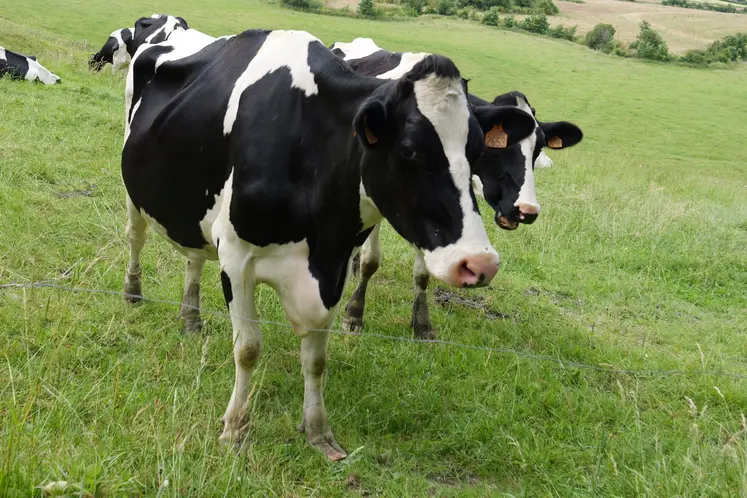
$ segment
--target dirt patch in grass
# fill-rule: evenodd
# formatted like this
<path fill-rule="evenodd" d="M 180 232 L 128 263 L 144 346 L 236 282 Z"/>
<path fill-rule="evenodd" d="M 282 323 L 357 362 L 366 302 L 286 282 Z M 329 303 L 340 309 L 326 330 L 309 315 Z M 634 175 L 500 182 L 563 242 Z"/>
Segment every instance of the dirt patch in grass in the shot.
<path fill-rule="evenodd" d="M 508 315 L 490 308 L 484 301 L 483 297 L 472 297 L 468 295 L 460 294 L 441 288 L 437 288 L 434 294 L 436 303 L 444 307 L 454 304 L 482 311 L 488 319 L 492 320 L 499 319 L 509 319 L 512 318 Z"/>

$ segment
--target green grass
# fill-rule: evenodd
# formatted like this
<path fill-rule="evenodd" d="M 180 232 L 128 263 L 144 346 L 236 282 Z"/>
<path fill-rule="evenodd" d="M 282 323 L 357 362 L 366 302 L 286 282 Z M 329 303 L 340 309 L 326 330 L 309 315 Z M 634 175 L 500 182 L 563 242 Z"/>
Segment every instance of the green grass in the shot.
<path fill-rule="evenodd" d="M 59 1 L 0 2 L 2 46 L 35 55 L 64 81 L 54 88 L 0 80 L 0 283 L 58 279 L 68 285 L 121 290 L 126 259 L 124 192 L 119 174 L 124 74 L 89 74 L 85 62 L 113 30 L 155 10 L 184 16 L 193 27 L 218 35 L 255 27 L 307 29 L 328 43 L 365 34 L 389 49 L 442 52 L 455 59 L 474 92 L 485 97 L 517 88 L 525 92 L 543 120 L 569 119 L 582 127 L 587 137 L 577 148 L 551 154 L 556 166 L 537 172 L 542 215 L 536 224 L 510 233 L 488 228 L 505 264 L 492 287 L 467 293 L 509 317 L 495 320 L 462 305 L 439 306 L 431 294 L 432 318 L 441 338 L 618 368 L 712 370 L 747 374 L 747 128 L 741 103 L 747 101 L 746 69 L 704 71 L 607 57 L 572 44 L 438 18 L 389 23 L 301 14 L 254 1 L 127 3 Z M 338 335 L 331 340 L 326 399 L 334 434 L 353 455 L 342 464 L 330 464 L 297 434 L 303 391 L 297 340 L 283 327 L 265 326 L 265 349 L 255 377 L 251 447 L 238 455 L 216 444 L 233 381 L 230 324 L 224 317 L 207 317 L 204 336 L 184 336 L 172 306 L 150 303 L 132 307 L 110 296 L 4 289 L 0 293 L 0 496 L 40 495 L 37 486 L 61 479 L 81 485 L 84 495 L 234 496 L 239 495 L 328 496 L 365 494 L 463 496 L 747 496 L 747 436 L 741 420 L 747 409 L 745 380 L 709 376 L 635 376 L 582 370 L 516 356 Z M 409 337 L 411 253 L 388 226 L 384 231 L 384 265 L 370 287 L 367 331 Z M 179 300 L 183 263 L 167 243 L 151 233 L 144 254 L 144 293 L 153 298 Z M 203 307 L 224 310 L 215 263 L 210 265 L 203 283 Z M 257 306 L 263 319 L 282 321 L 283 313 L 272 291 L 260 287 Z M 65 197 L 66 193 L 89 190 L 90 196 Z"/>

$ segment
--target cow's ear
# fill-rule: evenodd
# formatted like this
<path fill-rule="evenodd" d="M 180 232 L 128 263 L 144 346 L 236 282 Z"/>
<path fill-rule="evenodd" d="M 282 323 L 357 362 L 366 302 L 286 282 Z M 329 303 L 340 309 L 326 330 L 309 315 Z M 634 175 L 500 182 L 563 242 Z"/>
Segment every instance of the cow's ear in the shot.
<path fill-rule="evenodd" d="M 36 56 L 30 55 L 32 56 L 28 56 L 28 58 L 34 61 L 38 61 L 37 60 Z"/>
<path fill-rule="evenodd" d="M 388 120 L 386 107 L 381 101 L 373 99 L 366 102 L 358 111 L 353 123 L 355 135 L 364 146 L 370 148 L 376 146 L 385 135 Z"/>
<path fill-rule="evenodd" d="M 526 112 L 514 106 L 483 105 L 474 107 L 473 111 L 485 135 L 485 143 L 487 147 L 498 149 L 506 148 L 519 142 L 535 131 L 535 119 Z"/>
<path fill-rule="evenodd" d="M 547 147 L 554 149 L 561 149 L 575 145 L 582 140 L 583 134 L 580 128 L 573 124 L 568 122 L 553 122 L 549 123 L 539 122 L 539 125 L 545 134 Z"/>

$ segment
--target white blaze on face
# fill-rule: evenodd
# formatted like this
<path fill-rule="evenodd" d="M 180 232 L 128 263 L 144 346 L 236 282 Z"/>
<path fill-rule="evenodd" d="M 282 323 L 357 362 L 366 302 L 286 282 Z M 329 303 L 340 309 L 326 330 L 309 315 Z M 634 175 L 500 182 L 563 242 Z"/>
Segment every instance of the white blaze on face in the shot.
<path fill-rule="evenodd" d="M 42 66 L 36 61 L 29 58 L 25 58 L 29 66 L 25 79 L 32 82 L 37 79 L 47 85 L 54 85 L 61 79 Z"/>
<path fill-rule="evenodd" d="M 291 87 L 302 90 L 306 96 L 316 95 L 319 91 L 315 81 L 313 72 L 308 64 L 309 44 L 320 41 L 308 33 L 301 31 L 273 31 L 267 37 L 263 45 L 242 74 L 236 81 L 230 97 L 224 121 L 224 135 L 230 134 L 238 113 L 239 104 L 241 96 L 246 89 L 268 74 L 282 68 L 289 68 L 292 81 Z"/>
<path fill-rule="evenodd" d="M 539 214 L 540 210 L 540 206 L 537 199 L 535 187 L 533 165 L 533 159 L 536 142 L 536 120 L 535 122 L 535 131 L 520 142 L 520 146 L 525 162 L 525 169 L 524 182 L 520 189 L 519 194 L 514 206 L 519 208 L 522 213 L 527 214 Z M 517 97 L 519 108 L 532 115 L 531 108 L 526 101 L 519 97 Z"/>
<path fill-rule="evenodd" d="M 429 251 L 423 251 L 426 265 L 432 275 L 442 280 L 448 280 L 450 268 L 465 258 L 482 254 L 498 256 L 487 236 L 481 216 L 476 212 L 470 192 L 471 173 L 470 166 L 465 154 L 469 128 L 469 111 L 461 80 L 456 79 L 440 78 L 433 74 L 415 82 L 414 91 L 419 111 L 430 121 L 439 137 L 445 155 L 448 161 L 452 179 L 460 195 L 460 203 L 462 214 L 462 236 L 455 243 Z"/>

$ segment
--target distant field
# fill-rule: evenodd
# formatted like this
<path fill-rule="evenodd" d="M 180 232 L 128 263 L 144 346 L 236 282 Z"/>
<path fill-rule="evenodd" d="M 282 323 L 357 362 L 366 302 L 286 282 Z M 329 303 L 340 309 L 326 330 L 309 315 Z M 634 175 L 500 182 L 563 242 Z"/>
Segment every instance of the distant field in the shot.
<path fill-rule="evenodd" d="M 617 29 L 616 38 L 626 42 L 634 41 L 638 33 L 640 20 L 649 21 L 654 29 L 658 31 L 665 39 L 672 53 L 681 53 L 691 49 L 704 48 L 713 41 L 726 35 L 747 31 L 747 14 L 730 14 L 700 10 L 666 6 L 651 2 L 630 2 L 618 0 L 587 0 L 582 4 L 558 0 L 556 4 L 560 10 L 560 15 L 549 18 L 551 25 L 563 24 L 579 26 L 578 33 L 586 33 L 599 23 L 610 23 Z"/>
<path fill-rule="evenodd" d="M 85 60 L 113 31 L 157 10 L 182 16 L 194 27 L 217 36 L 257 27 L 309 30 L 326 43 L 367 35 L 392 50 L 436 51 L 454 58 L 474 93 L 487 98 L 512 89 L 524 90 L 542 120 L 572 120 L 586 132 L 578 147 L 550 153 L 555 167 L 537 172 L 538 194 L 544 210 L 536 224 L 509 233 L 496 229 L 483 203 L 483 215 L 504 264 L 491 287 L 463 292 L 471 301 L 436 299 L 437 284 L 430 294 L 432 319 L 442 339 L 521 352 L 488 352 L 374 338 L 365 332 L 410 337 L 412 251 L 387 225 L 383 231 L 384 265 L 371 283 L 365 330 L 361 336 L 332 336 L 325 395 L 333 430 L 352 457 L 332 466 L 297 433 L 303 393 L 297 340 L 283 327 L 266 325 L 264 351 L 253 381 L 251 444 L 241 454 L 219 447 L 220 420 L 234 383 L 230 322 L 224 316 L 207 316 L 204 336 L 184 336 L 174 307 L 151 302 L 129 307 L 118 297 L 47 290 L 0 289 L 0 497 L 40 496 L 39 486 L 60 479 L 81 486 L 77 496 L 462 496 L 747 497 L 747 380 L 714 373 L 747 374 L 747 128 L 743 103 L 747 101 L 747 68 L 701 70 L 604 56 L 575 44 L 448 19 L 377 22 L 298 13 L 254 0 L 133 0 L 116 4 L 102 0 L 0 0 L 0 45 L 33 54 L 64 81 L 54 88 L 0 80 L 0 284 L 58 279 L 65 285 L 121 291 L 126 260 L 124 191 L 119 169 L 122 142 L 124 73 L 89 74 Z M 167 243 L 151 232 L 143 254 L 143 292 L 154 299 L 180 299 L 184 263 Z M 210 263 L 203 281 L 203 307 L 225 310 L 216 263 Z M 264 286 L 256 296 L 261 319 L 285 321 L 276 296 Z M 635 374 L 580 369 L 568 361 L 608 368 L 655 371 Z M 690 374 L 656 372 L 686 369 Z"/>

